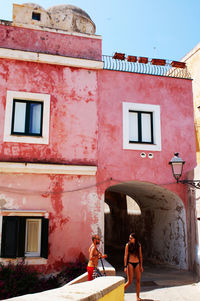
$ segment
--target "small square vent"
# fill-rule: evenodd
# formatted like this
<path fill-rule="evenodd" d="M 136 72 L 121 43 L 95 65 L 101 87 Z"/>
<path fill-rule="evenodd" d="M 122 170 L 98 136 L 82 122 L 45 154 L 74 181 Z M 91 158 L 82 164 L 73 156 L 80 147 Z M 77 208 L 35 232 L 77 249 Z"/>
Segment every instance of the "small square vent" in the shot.
<path fill-rule="evenodd" d="M 40 21 L 41 19 L 41 14 L 36 12 L 32 12 L 32 19 L 35 20 Z"/>

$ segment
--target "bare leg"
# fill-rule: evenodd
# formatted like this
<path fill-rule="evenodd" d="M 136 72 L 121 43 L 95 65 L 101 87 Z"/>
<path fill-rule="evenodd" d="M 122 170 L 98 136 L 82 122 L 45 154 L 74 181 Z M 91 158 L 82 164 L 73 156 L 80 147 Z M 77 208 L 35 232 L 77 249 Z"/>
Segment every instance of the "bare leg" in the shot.
<path fill-rule="evenodd" d="M 127 271 L 127 278 L 128 278 L 126 283 L 125 284 L 125 290 L 128 288 L 133 281 L 133 266 L 130 264 L 128 264 Z"/>
<path fill-rule="evenodd" d="M 135 269 L 135 273 L 136 285 L 136 291 L 137 301 L 141 300 L 139 296 L 140 294 L 140 287 L 141 273 L 139 264 L 138 264 Z"/>

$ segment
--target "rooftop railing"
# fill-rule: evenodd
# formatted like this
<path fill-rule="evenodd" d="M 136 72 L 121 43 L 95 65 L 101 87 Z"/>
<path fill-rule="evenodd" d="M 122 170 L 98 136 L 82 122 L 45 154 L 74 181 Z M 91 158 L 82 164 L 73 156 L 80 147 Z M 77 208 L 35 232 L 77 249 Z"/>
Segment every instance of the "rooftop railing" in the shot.
<path fill-rule="evenodd" d="M 131 56 L 127 56 L 122 53 L 115 53 L 114 56 L 102 55 L 102 59 L 104 63 L 104 69 L 111 70 L 128 72 L 145 74 L 161 76 L 172 77 L 178 78 L 191 79 L 191 76 L 187 69 L 187 65 L 183 62 L 166 60 L 164 59 L 158 59 L 143 57 Z"/>

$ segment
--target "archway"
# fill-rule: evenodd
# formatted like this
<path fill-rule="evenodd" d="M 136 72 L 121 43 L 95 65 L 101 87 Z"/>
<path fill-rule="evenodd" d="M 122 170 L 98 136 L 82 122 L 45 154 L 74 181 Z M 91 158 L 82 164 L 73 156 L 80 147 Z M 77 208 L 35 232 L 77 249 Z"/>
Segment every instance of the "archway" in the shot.
<path fill-rule="evenodd" d="M 147 263 L 163 264 L 173 266 L 177 268 L 188 269 L 187 231 L 186 233 L 186 218 L 185 209 L 181 199 L 174 193 L 158 185 L 144 182 L 135 181 L 131 182 L 121 183 L 110 187 L 106 190 L 105 195 L 106 210 L 105 211 L 105 252 L 110 253 L 109 260 L 114 266 L 123 266 L 123 255 L 125 243 L 128 242 L 129 232 L 136 232 L 142 245 L 144 261 Z M 131 199 L 133 204 L 130 206 Z M 126 201 L 129 195 L 128 202 Z M 138 206 L 134 204 L 135 201 Z"/>

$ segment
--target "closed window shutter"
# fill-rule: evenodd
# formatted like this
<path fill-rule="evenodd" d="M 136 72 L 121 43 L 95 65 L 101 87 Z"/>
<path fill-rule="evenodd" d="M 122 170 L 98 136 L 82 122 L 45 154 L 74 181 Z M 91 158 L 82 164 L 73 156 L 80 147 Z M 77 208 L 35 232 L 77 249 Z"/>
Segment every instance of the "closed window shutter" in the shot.
<path fill-rule="evenodd" d="M 41 254 L 40 256 L 47 259 L 48 257 L 48 233 L 49 223 L 49 219 L 42 218 L 42 225 L 41 242 Z"/>
<path fill-rule="evenodd" d="M 19 217 L 19 227 L 18 244 L 18 248 L 17 257 L 24 257 L 25 245 L 25 239 L 26 223 L 26 218 L 24 217 Z"/>
<path fill-rule="evenodd" d="M 19 225 L 19 217 L 11 217 L 3 216 L 2 232 L 1 251 L 1 257 L 8 258 L 16 258 L 17 254 L 17 248 Z"/>

